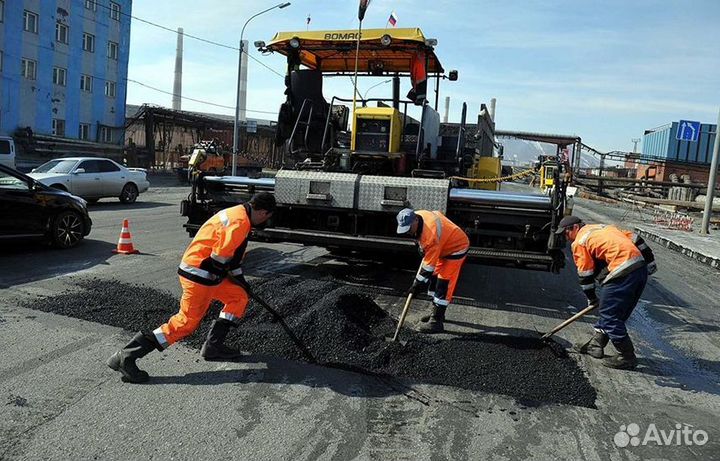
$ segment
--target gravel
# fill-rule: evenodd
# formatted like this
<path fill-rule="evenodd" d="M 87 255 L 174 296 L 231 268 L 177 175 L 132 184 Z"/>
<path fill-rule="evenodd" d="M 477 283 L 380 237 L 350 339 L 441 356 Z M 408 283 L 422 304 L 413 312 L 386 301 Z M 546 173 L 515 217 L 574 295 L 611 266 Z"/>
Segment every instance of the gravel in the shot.
<path fill-rule="evenodd" d="M 427 336 L 405 327 L 400 338 L 405 343 L 385 341 L 394 331 L 397 322 L 374 302 L 370 294 L 331 279 L 315 280 L 299 277 L 281 276 L 254 284 L 255 291 L 284 317 L 285 321 L 311 352 L 318 364 L 399 378 L 406 382 L 445 385 L 470 390 L 508 395 L 525 404 L 558 403 L 595 408 L 596 392 L 576 363 L 559 344 L 544 344 L 535 333 L 519 330 L 516 335 L 473 334 L 449 337 Z M 120 327 L 130 331 L 151 330 L 163 323 L 178 310 L 178 300 L 169 293 L 149 287 L 99 279 L 83 279 L 76 283 L 83 293 L 68 291 L 52 297 L 38 298 L 26 307 Z M 229 335 L 227 344 L 252 353 L 302 361 L 304 357 L 270 314 L 253 302 L 238 328 Z M 221 304 L 214 302 L 197 332 L 185 339 L 186 344 L 196 348 L 201 347 L 211 321 L 217 317 Z"/>

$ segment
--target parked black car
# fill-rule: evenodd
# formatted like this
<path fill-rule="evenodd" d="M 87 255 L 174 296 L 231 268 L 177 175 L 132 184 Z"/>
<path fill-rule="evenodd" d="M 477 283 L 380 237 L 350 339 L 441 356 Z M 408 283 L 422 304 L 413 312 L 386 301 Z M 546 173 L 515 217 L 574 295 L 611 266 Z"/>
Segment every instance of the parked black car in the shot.
<path fill-rule="evenodd" d="M 42 238 L 61 248 L 69 248 L 78 244 L 91 230 L 92 222 L 89 216 L 86 201 L 69 193 L 48 187 L 13 169 L 0 165 L 0 240 L 19 238 Z"/>

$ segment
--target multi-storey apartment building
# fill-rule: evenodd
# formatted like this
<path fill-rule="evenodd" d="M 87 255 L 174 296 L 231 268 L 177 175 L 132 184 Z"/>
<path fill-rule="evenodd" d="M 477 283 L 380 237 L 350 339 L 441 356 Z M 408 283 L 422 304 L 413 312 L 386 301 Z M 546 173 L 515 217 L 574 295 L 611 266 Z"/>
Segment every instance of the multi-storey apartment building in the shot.
<path fill-rule="evenodd" d="M 132 0 L 0 0 L 0 135 L 13 134 L 28 127 L 32 133 L 111 144 L 121 144 L 123 140 L 122 128 L 125 122 L 125 111 Z"/>

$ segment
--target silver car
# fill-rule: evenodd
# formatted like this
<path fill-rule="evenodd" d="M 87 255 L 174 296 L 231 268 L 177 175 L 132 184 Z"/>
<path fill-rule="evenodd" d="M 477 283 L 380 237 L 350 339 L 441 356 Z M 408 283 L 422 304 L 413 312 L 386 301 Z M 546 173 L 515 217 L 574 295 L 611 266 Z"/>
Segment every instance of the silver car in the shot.
<path fill-rule="evenodd" d="M 127 168 L 109 159 L 89 157 L 70 157 L 51 160 L 32 171 L 29 176 L 45 185 L 66 191 L 83 198 L 90 202 L 94 202 L 104 197 L 118 197 L 122 203 L 134 203 L 140 193 L 147 191 L 149 185 L 144 168 Z"/>

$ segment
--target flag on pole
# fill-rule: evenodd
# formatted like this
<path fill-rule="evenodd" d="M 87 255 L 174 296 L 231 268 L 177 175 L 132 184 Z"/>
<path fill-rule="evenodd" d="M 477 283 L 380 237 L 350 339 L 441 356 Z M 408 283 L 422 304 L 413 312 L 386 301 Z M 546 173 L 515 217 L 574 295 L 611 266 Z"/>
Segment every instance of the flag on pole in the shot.
<path fill-rule="evenodd" d="M 309 25 L 311 21 L 311 17 L 309 13 L 307 17 L 307 25 Z"/>
<path fill-rule="evenodd" d="M 393 12 L 391 12 L 388 22 L 393 26 L 391 27 L 396 27 L 397 22 L 397 18 L 398 19 L 396 14 L 393 10 Z"/>
<path fill-rule="evenodd" d="M 365 16 L 365 13 L 369 5 L 371 0 L 360 0 L 359 3 L 359 8 L 358 17 L 359 21 L 363 20 Z"/>

